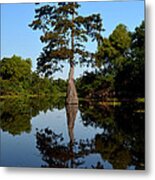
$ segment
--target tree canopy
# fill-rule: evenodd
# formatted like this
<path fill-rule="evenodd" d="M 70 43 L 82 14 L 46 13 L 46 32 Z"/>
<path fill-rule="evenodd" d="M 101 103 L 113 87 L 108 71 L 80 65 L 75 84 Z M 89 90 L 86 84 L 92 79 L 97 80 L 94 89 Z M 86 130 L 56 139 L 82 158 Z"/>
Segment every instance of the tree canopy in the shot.
<path fill-rule="evenodd" d="M 127 54 L 131 44 L 131 38 L 130 34 L 127 30 L 127 28 L 125 25 L 121 24 L 119 24 L 112 33 L 113 34 L 110 34 L 109 38 L 104 38 L 102 43 L 101 46 L 100 45 L 96 54 L 96 65 L 99 67 L 103 67 L 104 70 L 111 70 L 111 73 L 115 72 L 112 70 L 115 70 L 121 67 L 126 61 Z"/>
<path fill-rule="evenodd" d="M 143 20 L 139 27 L 136 27 L 134 32 L 128 32 L 126 25 L 119 24 L 109 36 L 108 38 L 103 38 L 102 44 L 98 48 L 96 55 L 96 71 L 92 72 L 85 72 L 83 76 L 76 80 L 78 92 L 80 96 L 83 96 L 91 98 L 98 98 L 100 99 L 110 97 L 129 98 L 144 97 L 145 81 L 145 24 Z"/>
<path fill-rule="evenodd" d="M 47 76 L 59 70 L 62 70 L 63 66 L 60 62 L 67 60 L 75 65 L 75 64 L 80 63 L 80 64 L 92 62 L 94 56 L 93 52 L 89 52 L 85 47 L 85 43 L 87 43 L 91 38 L 92 42 L 96 40 L 100 45 L 102 38 L 101 33 L 103 30 L 102 24 L 102 20 L 99 14 L 93 14 L 89 16 L 84 17 L 84 16 L 78 14 L 78 8 L 80 8 L 80 4 L 76 2 L 61 2 L 57 3 L 54 3 L 39 7 L 35 11 L 35 17 L 33 21 L 29 26 L 34 30 L 41 30 L 43 33 L 40 38 L 41 42 L 45 44 L 43 51 L 37 60 L 38 62 L 38 71 L 43 73 Z"/>
<path fill-rule="evenodd" d="M 66 81 L 61 79 L 55 80 L 52 78 L 40 77 L 35 71 L 33 72 L 31 68 L 31 59 L 23 59 L 19 56 L 13 55 L 12 57 L 8 58 L 3 58 L 0 62 L 0 95 L 50 95 L 54 95 L 65 92 L 66 85 Z"/>

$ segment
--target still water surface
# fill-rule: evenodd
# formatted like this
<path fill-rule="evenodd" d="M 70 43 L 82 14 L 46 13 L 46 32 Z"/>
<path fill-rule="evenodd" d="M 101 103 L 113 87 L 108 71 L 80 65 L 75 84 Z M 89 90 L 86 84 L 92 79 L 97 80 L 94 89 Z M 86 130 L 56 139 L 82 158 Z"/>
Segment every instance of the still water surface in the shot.
<path fill-rule="evenodd" d="M 1 154 L 1 166 L 34 167 L 45 167 L 68 168 L 89 168 L 112 169 L 145 169 L 144 156 L 144 103 L 127 102 L 119 104 L 121 105 L 111 104 L 98 105 L 91 102 L 80 102 L 79 107 L 75 106 L 64 106 L 64 101 L 59 99 L 49 99 L 43 98 L 41 99 L 12 99 L 2 100 L 0 103 L 0 110 Z"/>

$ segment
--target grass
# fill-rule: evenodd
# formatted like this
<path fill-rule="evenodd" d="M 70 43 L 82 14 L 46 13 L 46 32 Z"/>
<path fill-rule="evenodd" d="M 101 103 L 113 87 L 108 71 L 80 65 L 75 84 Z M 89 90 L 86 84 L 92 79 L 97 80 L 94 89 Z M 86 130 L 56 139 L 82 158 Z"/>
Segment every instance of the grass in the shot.
<path fill-rule="evenodd" d="M 121 100 L 117 98 L 106 98 L 105 100 L 99 99 L 101 100 L 97 99 L 93 99 L 83 98 L 79 97 L 79 101 L 82 101 L 91 102 L 95 104 L 106 106 L 119 106 L 123 103 L 130 103 L 128 102 L 134 103 L 132 102 L 140 103 L 144 103 L 145 101 L 145 99 L 144 98 L 128 99 L 124 98 L 124 99 L 122 98 Z"/>
<path fill-rule="evenodd" d="M 138 113 L 144 113 L 146 111 L 143 109 L 139 109 L 134 112 Z"/>
<path fill-rule="evenodd" d="M 138 98 L 137 97 L 136 102 L 140 103 L 144 103 L 145 102 L 145 98 Z"/>
<path fill-rule="evenodd" d="M 105 101 L 97 103 L 100 105 L 104 105 L 115 106 L 120 106 L 121 104 L 121 102 L 119 101 L 110 101 L 112 102 L 108 101 Z"/>
<path fill-rule="evenodd" d="M 25 94 L 11 95 L 4 95 L 0 96 L 0 99 L 5 99 L 12 98 L 10 99 L 17 98 L 30 98 L 45 97 L 51 97 L 49 96 L 53 97 L 51 96 L 56 97 L 65 97 L 66 95 L 66 93 L 59 93 L 55 94 L 56 93 L 52 94 Z"/>

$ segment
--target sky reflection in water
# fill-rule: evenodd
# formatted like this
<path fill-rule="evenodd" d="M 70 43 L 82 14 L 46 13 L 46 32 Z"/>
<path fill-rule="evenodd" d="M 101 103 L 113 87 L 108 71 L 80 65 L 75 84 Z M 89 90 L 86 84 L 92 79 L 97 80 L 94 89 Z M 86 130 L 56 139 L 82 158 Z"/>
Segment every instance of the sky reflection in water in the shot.
<path fill-rule="evenodd" d="M 34 167 L 48 167 L 71 168 L 89 168 L 122 169 L 145 169 L 144 156 L 144 103 L 123 103 L 119 106 L 100 106 L 93 104 L 81 102 L 79 108 L 75 107 L 65 107 L 62 100 L 55 101 L 50 99 L 39 99 L 41 100 L 31 99 L 28 100 L 22 99 L 10 100 L 5 101 L 4 99 L 0 104 L 1 110 L 0 116 L 1 120 L 1 166 Z"/>

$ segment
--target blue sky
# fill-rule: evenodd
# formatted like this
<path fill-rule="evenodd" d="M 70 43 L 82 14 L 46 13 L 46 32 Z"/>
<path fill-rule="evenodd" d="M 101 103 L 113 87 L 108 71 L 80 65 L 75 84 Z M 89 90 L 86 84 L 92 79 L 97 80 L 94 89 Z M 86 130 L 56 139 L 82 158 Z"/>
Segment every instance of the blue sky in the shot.
<path fill-rule="evenodd" d="M 32 58 L 33 71 L 36 67 L 36 59 L 40 54 L 43 44 L 42 45 L 39 39 L 41 32 L 37 31 L 33 31 L 28 25 L 33 20 L 34 16 L 34 10 L 36 6 L 33 3 L 29 4 L 2 4 L 1 7 L 1 58 L 6 57 L 10 57 L 15 54 L 24 58 Z M 131 1 L 120 2 L 81 2 L 81 7 L 78 12 L 84 15 L 89 15 L 93 13 L 100 13 L 103 20 L 103 24 L 106 31 L 103 34 L 104 37 L 108 37 L 108 36 L 115 28 L 119 23 L 125 24 L 128 28 L 128 30 L 133 31 L 135 27 L 140 25 L 141 22 L 144 18 L 144 1 Z M 68 75 L 69 67 L 67 63 L 66 64 L 63 73 L 57 73 L 53 76 L 56 78 L 60 77 L 66 79 Z M 80 76 L 86 68 L 81 68 L 77 65 L 75 72 L 75 77 Z M 95 51 L 96 45 L 91 43 L 87 46 L 90 50 Z"/>

